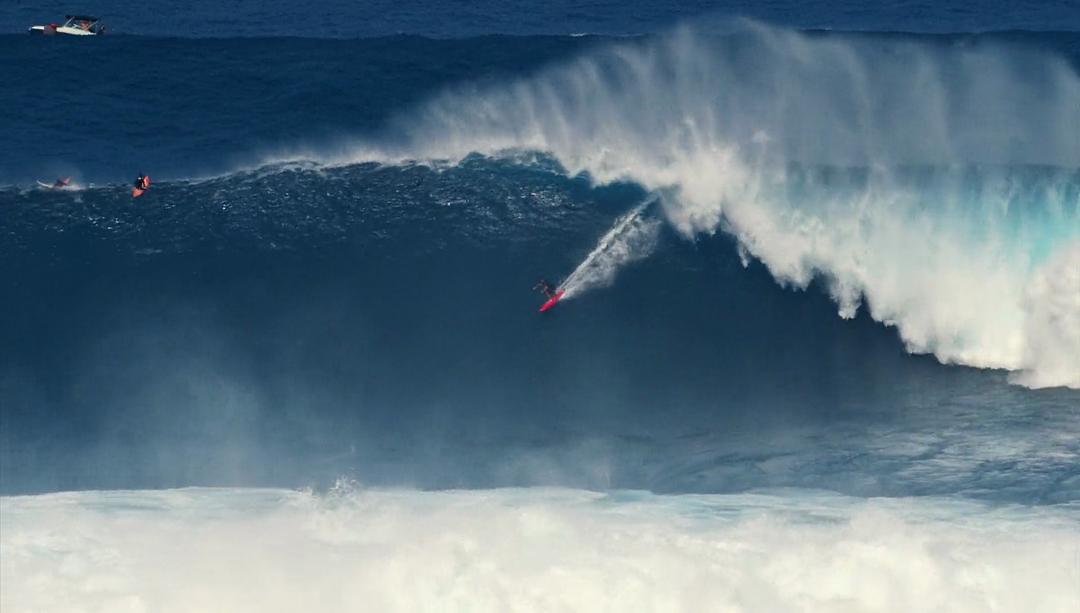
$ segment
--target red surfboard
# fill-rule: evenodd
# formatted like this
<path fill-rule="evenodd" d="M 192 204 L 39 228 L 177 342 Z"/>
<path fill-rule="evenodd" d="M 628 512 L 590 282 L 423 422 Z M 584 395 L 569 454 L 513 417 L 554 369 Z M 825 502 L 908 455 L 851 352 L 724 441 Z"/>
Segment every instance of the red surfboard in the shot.
<path fill-rule="evenodd" d="M 539 312 L 545 312 L 553 307 L 563 296 L 565 292 L 564 290 L 559 290 L 558 292 L 540 307 Z"/>

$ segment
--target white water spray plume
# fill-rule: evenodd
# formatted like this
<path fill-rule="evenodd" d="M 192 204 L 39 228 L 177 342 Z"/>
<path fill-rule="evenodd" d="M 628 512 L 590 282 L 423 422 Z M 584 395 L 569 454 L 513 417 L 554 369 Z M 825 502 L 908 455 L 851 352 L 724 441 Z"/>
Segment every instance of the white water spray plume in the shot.
<path fill-rule="evenodd" d="M 934 354 L 941 362 L 1016 371 L 1013 380 L 1029 386 L 1080 386 L 1080 315 L 1068 276 L 1080 263 L 1080 75 L 1063 59 L 1017 46 L 799 33 L 742 21 L 722 34 L 685 28 L 665 36 L 616 43 L 528 78 L 496 86 L 458 87 L 401 116 L 391 128 L 406 139 L 375 157 L 390 159 L 458 160 L 471 153 L 496 155 L 525 150 L 547 152 L 571 174 L 586 173 L 596 182 L 631 181 L 666 194 L 663 210 L 668 221 L 685 236 L 727 231 L 785 287 L 806 288 L 816 277 L 828 286 L 842 317 L 851 318 L 863 306 L 875 320 L 894 327 L 910 352 Z M 590 276 L 578 270 L 568 279 L 568 294 L 579 293 Z"/>

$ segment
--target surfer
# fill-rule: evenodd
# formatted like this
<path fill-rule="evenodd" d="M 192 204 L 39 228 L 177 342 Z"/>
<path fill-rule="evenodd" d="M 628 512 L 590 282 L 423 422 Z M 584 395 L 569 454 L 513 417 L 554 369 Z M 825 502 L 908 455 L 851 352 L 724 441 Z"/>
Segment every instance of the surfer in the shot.
<path fill-rule="evenodd" d="M 542 278 L 533 288 L 533 290 L 538 290 L 544 293 L 547 298 L 550 299 L 554 298 L 556 295 L 556 290 L 553 285 L 546 280 Z"/>

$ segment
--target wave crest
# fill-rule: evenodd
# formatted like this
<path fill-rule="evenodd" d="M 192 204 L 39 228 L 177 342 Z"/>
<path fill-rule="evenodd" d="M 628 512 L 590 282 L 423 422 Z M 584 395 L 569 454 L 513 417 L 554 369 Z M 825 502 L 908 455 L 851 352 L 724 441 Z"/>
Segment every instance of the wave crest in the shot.
<path fill-rule="evenodd" d="M 762 261 L 782 284 L 804 288 L 815 278 L 826 279 L 843 317 L 852 317 L 864 303 L 874 319 L 895 327 L 911 352 L 932 353 L 942 362 L 1026 371 L 1016 382 L 1076 386 L 1073 365 L 1059 360 L 1071 347 L 1050 348 L 1045 338 L 1072 338 L 1056 319 L 1041 316 L 1029 289 L 1044 262 L 1080 243 L 1080 133 L 1063 127 L 1080 125 L 1080 79 L 1064 60 L 1019 47 L 871 36 L 803 34 L 743 21 L 723 35 L 685 28 L 666 36 L 617 44 L 527 79 L 488 88 L 460 87 L 401 117 L 395 125 L 407 138 L 385 157 L 459 160 L 467 154 L 535 150 L 551 153 L 571 174 L 586 173 L 598 183 L 628 180 L 665 193 L 666 219 L 687 236 L 724 230 L 736 236 L 744 252 Z"/>

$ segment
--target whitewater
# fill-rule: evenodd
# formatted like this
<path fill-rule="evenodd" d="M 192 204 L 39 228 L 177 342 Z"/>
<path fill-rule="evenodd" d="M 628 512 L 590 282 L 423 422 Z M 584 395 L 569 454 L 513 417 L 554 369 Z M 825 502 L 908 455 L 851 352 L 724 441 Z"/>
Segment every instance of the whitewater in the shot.
<path fill-rule="evenodd" d="M 280 490 L 189 489 L 155 492 L 85 492 L 2 499 L 1 605 L 7 610 L 168 611 L 418 610 L 525 611 L 576 610 L 696 610 L 705 602 L 710 610 L 953 611 L 1067 611 L 1080 604 L 1076 510 L 999 508 L 945 499 L 849 499 L 822 492 L 779 492 L 723 496 L 659 496 L 633 491 L 602 493 L 561 489 L 419 492 L 359 489 L 346 482 L 323 494 Z"/>
<path fill-rule="evenodd" d="M 875 320 L 895 328 L 911 353 L 930 353 L 943 363 L 1013 370 L 1012 382 L 1031 387 L 1080 387 L 1080 104 L 1080 77 L 1064 59 L 1018 46 L 999 44 L 924 44 L 805 34 L 741 20 L 712 28 L 688 27 L 648 40 L 615 44 L 511 83 L 484 87 L 459 86 L 393 120 L 386 141 L 405 141 L 392 146 L 364 143 L 322 159 L 326 162 L 424 160 L 454 163 L 471 154 L 515 157 L 528 150 L 551 154 L 570 175 L 585 175 L 598 184 L 629 180 L 663 196 L 663 218 L 688 238 L 722 232 L 734 234 L 743 253 L 764 263 L 782 286 L 805 289 L 815 278 L 827 284 L 842 318 L 851 318 L 864 306 Z M 635 238 L 608 244 L 621 252 L 612 259 L 629 262 L 648 255 L 647 227 Z"/>

